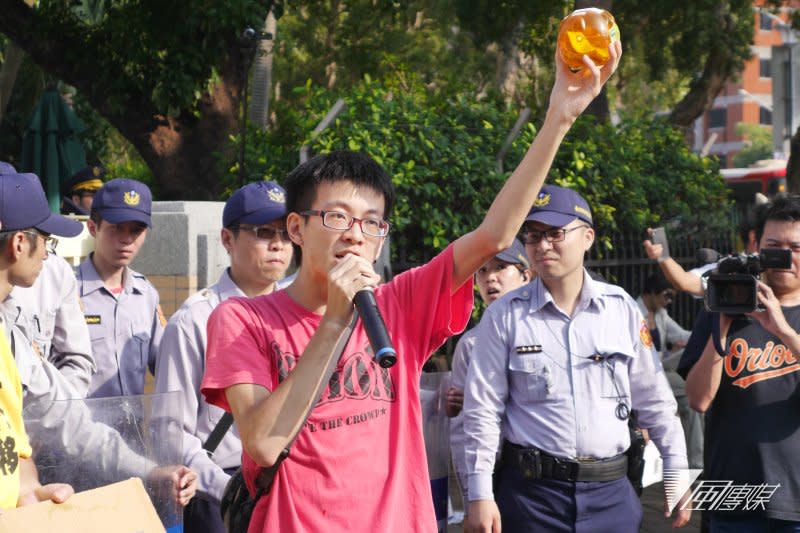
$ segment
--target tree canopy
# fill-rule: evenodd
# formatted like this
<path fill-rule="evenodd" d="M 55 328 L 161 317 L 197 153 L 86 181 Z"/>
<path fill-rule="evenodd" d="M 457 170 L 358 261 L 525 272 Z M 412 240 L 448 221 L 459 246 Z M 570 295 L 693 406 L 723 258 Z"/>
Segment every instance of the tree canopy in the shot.
<path fill-rule="evenodd" d="M 505 172 L 498 168 L 497 154 L 518 115 L 491 99 L 443 98 L 432 95 L 412 73 L 376 81 L 368 77 L 346 91 L 332 91 L 310 84 L 297 91 L 305 97 L 303 108 L 285 108 L 277 118 L 282 127 L 263 133 L 252 131 L 252 143 L 247 149 L 248 167 L 255 174 L 279 181 L 298 163 L 298 146 L 308 144 L 314 154 L 340 149 L 366 151 L 388 170 L 397 188 L 397 203 L 391 220 L 394 263 L 400 267 L 411 266 L 431 258 L 449 242 L 477 226 L 500 187 L 532 141 L 537 127 L 529 123 L 515 142 L 504 161 Z M 681 220 L 681 225 L 698 233 L 727 230 L 727 192 L 716 161 L 691 153 L 680 130 L 661 120 L 627 120 L 615 126 L 586 117 L 575 125 L 559 151 L 548 180 L 580 191 L 591 204 L 599 237 L 614 231 L 641 231 L 669 220 Z M 332 125 L 312 139 L 307 135 L 341 96 L 347 105 Z M 231 173 L 228 183 L 230 190 L 236 186 L 238 177 Z M 603 237 L 601 247 L 610 243 Z"/>
<path fill-rule="evenodd" d="M 244 27 L 260 25 L 272 3 L 252 0 L 166 2 L 143 0 L 94 2 L 91 9 L 60 0 L 43 0 L 33 9 L 21 0 L 0 0 L 0 31 L 22 47 L 44 70 L 76 88 L 91 106 L 111 123 L 138 151 L 158 179 L 162 196 L 169 197 L 217 198 L 220 191 L 217 182 L 218 151 L 223 149 L 229 136 L 238 126 L 238 111 L 244 79 L 239 37 Z"/>
<path fill-rule="evenodd" d="M 552 81 L 553 49 L 559 20 L 575 7 L 599 4 L 611 9 L 620 25 L 625 51 L 620 69 L 608 86 L 608 108 L 619 123 L 613 126 L 601 119 L 576 128 L 562 148 L 553 171 L 553 180 L 579 188 L 595 205 L 602 229 L 634 229 L 670 217 L 704 221 L 709 228 L 719 223 L 726 204 L 714 161 L 693 156 L 682 139 L 688 125 L 710 105 L 718 89 L 741 70 L 753 36 L 752 2 L 741 0 L 706 0 L 665 4 L 643 0 L 583 1 L 548 0 L 541 2 L 467 0 L 388 2 L 369 0 L 299 0 L 285 3 L 272 44 L 274 59 L 272 115 L 268 131 L 250 128 L 245 148 L 247 181 L 269 177 L 278 181 L 296 164 L 299 147 L 306 143 L 316 152 L 340 147 L 365 150 L 384 164 L 393 175 L 403 201 L 398 206 L 393 234 L 403 262 L 417 262 L 473 226 L 506 176 L 497 170 L 496 153 L 523 107 L 530 107 L 533 118 L 504 161 L 506 170 L 514 167 L 546 107 Z M 153 0 L 43 0 L 33 9 L 22 0 L 0 0 L 0 32 L 21 46 L 44 71 L 77 89 L 76 105 L 104 119 L 88 119 L 101 136 L 110 135 L 109 124 L 135 149 L 152 172 L 158 199 L 218 199 L 238 185 L 239 114 L 249 59 L 240 37 L 245 27 L 261 28 L 272 3 L 252 0 L 165 2 Z M 309 133 L 340 96 L 348 105 L 334 125 L 313 140 Z M 653 111 L 669 112 L 669 124 L 653 120 Z"/>

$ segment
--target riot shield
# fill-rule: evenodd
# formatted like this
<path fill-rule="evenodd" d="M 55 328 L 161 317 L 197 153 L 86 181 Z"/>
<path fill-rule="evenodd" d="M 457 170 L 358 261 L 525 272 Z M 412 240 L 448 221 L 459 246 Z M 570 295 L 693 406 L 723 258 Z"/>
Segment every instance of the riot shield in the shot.
<path fill-rule="evenodd" d="M 35 404 L 27 405 L 23 414 L 42 483 L 61 482 L 69 483 L 78 491 L 88 490 L 133 477 L 141 478 L 163 524 L 168 531 L 182 529 L 182 510 L 174 500 L 169 475 L 182 461 L 182 441 L 181 398 L 179 392 L 79 400 L 56 400 L 47 405 Z"/>
<path fill-rule="evenodd" d="M 444 401 L 450 381 L 450 372 L 439 372 L 435 373 L 422 373 L 420 387 L 420 396 L 423 424 L 423 430 L 429 474 L 433 496 L 438 532 L 446 532 L 448 513 L 448 494 L 449 448 L 449 420 L 445 413 Z"/>

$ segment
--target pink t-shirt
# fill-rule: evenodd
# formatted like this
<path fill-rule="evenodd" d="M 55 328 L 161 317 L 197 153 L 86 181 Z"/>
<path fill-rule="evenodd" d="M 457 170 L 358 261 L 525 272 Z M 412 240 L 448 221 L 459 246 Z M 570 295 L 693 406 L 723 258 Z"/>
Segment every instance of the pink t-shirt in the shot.
<path fill-rule="evenodd" d="M 425 361 L 448 337 L 465 329 L 473 303 L 472 283 L 466 283 L 451 296 L 453 260 L 452 245 L 427 264 L 404 273 L 376 289 L 376 300 L 398 354 L 398 363 L 389 369 L 381 369 L 372 359 L 368 339 L 359 322 L 329 384 L 291 448 L 290 455 L 281 466 L 269 494 L 261 498 L 253 513 L 249 532 L 303 533 L 321 531 L 378 532 L 429 532 L 437 530 L 423 439 L 419 389 L 421 370 Z M 231 299 L 218 306 L 208 321 L 207 366 L 201 389 L 209 402 L 229 410 L 223 389 L 240 383 L 257 384 L 272 390 L 291 372 L 322 318 L 298 305 L 283 290 L 263 297 Z M 244 477 L 252 494 L 258 467 L 245 451 L 243 458 Z"/>

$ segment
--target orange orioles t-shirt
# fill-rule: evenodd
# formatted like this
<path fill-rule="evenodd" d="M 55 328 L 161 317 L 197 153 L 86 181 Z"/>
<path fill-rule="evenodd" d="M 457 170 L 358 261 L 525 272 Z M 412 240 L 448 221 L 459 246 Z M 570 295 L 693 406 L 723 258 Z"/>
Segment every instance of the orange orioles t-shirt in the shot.
<path fill-rule="evenodd" d="M 800 462 L 800 354 L 795 354 L 777 338 L 751 319 L 739 319 L 733 321 L 728 333 L 720 387 L 707 415 L 707 451 L 706 480 L 730 482 L 737 487 L 739 496 L 726 498 L 727 513 L 766 513 L 770 518 L 796 521 L 800 519 Z M 796 330 L 800 330 L 800 306 L 782 308 L 787 321 Z"/>

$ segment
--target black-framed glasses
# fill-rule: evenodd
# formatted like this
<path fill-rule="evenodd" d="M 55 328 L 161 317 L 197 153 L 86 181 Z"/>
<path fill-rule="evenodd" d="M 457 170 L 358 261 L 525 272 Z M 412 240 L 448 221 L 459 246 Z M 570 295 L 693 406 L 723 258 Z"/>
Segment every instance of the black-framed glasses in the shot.
<path fill-rule="evenodd" d="M 379 237 L 384 237 L 389 233 L 390 225 L 387 221 L 377 218 L 357 218 L 343 212 L 337 211 L 311 210 L 307 210 L 300 213 L 301 215 L 310 216 L 318 216 L 322 217 L 322 222 L 325 227 L 339 231 L 344 231 L 350 229 L 357 221 L 362 232 L 367 235 Z"/>
<path fill-rule="evenodd" d="M 530 229 L 522 231 L 521 236 L 525 244 L 538 244 L 544 239 L 549 243 L 560 242 L 566 240 L 566 234 L 575 230 L 582 228 L 588 228 L 588 225 L 579 225 L 569 229 L 559 228 L 553 228 L 542 231 Z"/>
<path fill-rule="evenodd" d="M 45 246 L 48 253 L 49 254 L 55 255 L 58 243 L 58 239 L 49 235 L 46 235 L 34 229 L 32 230 L 20 230 L 20 232 L 35 236 L 42 236 L 45 242 Z"/>
<path fill-rule="evenodd" d="M 284 242 L 290 242 L 291 240 L 287 230 L 276 228 L 269 226 L 241 226 L 241 225 L 234 228 L 239 230 L 252 232 L 258 240 L 271 241 L 277 237 Z"/>

